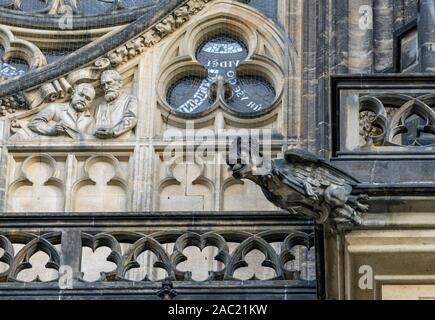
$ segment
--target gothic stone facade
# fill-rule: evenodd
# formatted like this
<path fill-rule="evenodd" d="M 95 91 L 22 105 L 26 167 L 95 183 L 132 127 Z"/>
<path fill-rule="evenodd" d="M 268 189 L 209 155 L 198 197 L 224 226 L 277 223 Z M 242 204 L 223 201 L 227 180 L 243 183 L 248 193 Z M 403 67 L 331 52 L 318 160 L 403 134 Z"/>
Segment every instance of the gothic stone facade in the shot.
<path fill-rule="evenodd" d="M 175 299 L 258 298 L 259 293 L 266 299 L 352 299 L 435 298 L 433 193 L 435 176 L 435 84 L 435 0 L 237 0 L 85 1 L 56 0 L 46 1 L 0 1 L 0 165 L 0 298 L 82 298 L 89 295 L 98 298 Z M 229 160 L 241 160 L 248 154 L 247 167 Z"/>

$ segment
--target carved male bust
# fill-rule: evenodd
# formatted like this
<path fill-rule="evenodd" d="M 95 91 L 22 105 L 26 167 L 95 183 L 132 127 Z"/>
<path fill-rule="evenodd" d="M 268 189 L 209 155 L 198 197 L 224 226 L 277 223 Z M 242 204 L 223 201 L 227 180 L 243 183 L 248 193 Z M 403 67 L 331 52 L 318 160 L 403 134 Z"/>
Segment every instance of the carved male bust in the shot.
<path fill-rule="evenodd" d="M 116 70 L 107 70 L 101 74 L 101 85 L 104 91 L 104 95 L 105 101 L 97 107 L 95 115 L 96 119 L 96 130 L 94 135 L 100 139 L 108 139 L 122 136 L 127 137 L 131 134 L 131 130 L 134 129 L 137 123 L 137 109 L 138 103 L 136 97 L 127 93 L 122 91 L 123 83 L 121 75 Z"/>
<path fill-rule="evenodd" d="M 51 136 L 66 136 L 75 139 L 82 139 L 92 135 L 95 126 L 95 122 L 93 117 L 89 110 L 92 102 L 95 96 L 95 91 L 92 85 L 88 84 L 81 84 L 76 87 L 69 103 L 50 104 L 31 119 L 28 125 L 28 129 L 40 135 Z"/>

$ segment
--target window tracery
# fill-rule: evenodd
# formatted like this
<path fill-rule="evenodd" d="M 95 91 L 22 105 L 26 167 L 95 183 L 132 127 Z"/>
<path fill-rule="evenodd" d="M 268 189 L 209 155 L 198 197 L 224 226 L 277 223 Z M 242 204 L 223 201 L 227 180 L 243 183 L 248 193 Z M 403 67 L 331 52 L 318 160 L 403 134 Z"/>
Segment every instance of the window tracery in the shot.
<path fill-rule="evenodd" d="M 186 120 L 195 118 L 195 126 L 205 125 L 215 118 L 217 112 L 222 112 L 224 118 L 233 124 L 250 122 L 263 123 L 275 119 L 280 109 L 284 87 L 283 54 L 279 37 L 272 36 L 280 32 L 273 29 L 260 32 L 256 23 L 252 20 L 235 16 L 231 13 L 215 14 L 197 21 L 196 26 L 191 26 L 169 46 L 163 59 L 158 89 L 162 118 L 177 126 L 183 126 Z"/>
<path fill-rule="evenodd" d="M 201 77 L 193 75 L 187 75 L 175 81 L 169 88 L 167 94 L 167 99 L 172 108 L 179 112 L 192 115 L 198 114 L 205 111 L 213 105 L 215 101 L 217 92 L 213 91 L 213 84 L 217 82 L 221 76 L 228 86 L 227 93 L 224 98 L 226 107 L 239 114 L 245 115 L 259 112 L 267 108 L 273 103 L 276 93 L 272 84 L 267 80 L 256 74 L 255 69 L 250 70 L 244 74 L 238 74 L 237 69 L 246 59 L 249 54 L 247 45 L 242 41 L 236 37 L 225 33 L 221 33 L 205 39 L 200 45 L 196 53 L 196 58 L 201 65 L 207 69 L 208 74 L 206 78 L 202 79 Z"/>

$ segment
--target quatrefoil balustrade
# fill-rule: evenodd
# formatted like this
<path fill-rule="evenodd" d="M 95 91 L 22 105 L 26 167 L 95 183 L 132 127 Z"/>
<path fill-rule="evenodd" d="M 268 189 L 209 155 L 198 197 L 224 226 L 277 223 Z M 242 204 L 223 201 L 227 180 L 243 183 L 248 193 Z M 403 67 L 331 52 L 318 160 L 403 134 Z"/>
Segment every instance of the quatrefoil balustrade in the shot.
<path fill-rule="evenodd" d="M 266 280 L 284 279 L 283 268 L 280 259 L 271 245 L 261 237 L 253 235 L 249 237 L 241 243 L 239 247 L 237 247 L 233 253 L 226 269 L 226 273 L 225 277 L 231 279 L 237 279 L 236 271 L 241 269 L 251 267 L 247 270 L 251 272 L 251 278 L 246 280 L 263 280 L 258 277 L 257 272 L 263 268 L 271 268 L 274 272 L 274 276 L 270 279 Z M 263 259 L 258 260 L 258 252 L 264 256 Z M 255 254 L 257 260 L 252 256 Z"/>
<path fill-rule="evenodd" d="M 308 262 L 305 255 L 297 261 L 294 270 L 287 270 L 287 263 L 295 260 L 294 254 L 301 247 L 308 250 L 312 249 L 314 244 L 313 235 L 298 231 L 269 231 L 256 234 L 242 231 L 209 232 L 201 234 L 195 232 L 168 230 L 148 234 L 127 231 L 97 232 L 81 232 L 82 251 L 75 258 L 81 262 L 81 276 L 78 272 L 75 280 L 95 283 L 102 282 L 136 281 L 155 283 L 165 280 L 176 281 L 195 281 L 272 280 L 299 280 L 301 271 L 313 273 L 304 266 Z M 24 232 L 0 233 L 0 282 L 51 282 L 59 279 L 59 274 L 61 255 L 70 255 L 69 246 L 62 244 L 62 232 L 52 232 L 40 235 Z M 84 248 L 92 250 L 93 255 L 86 254 Z M 214 248 L 204 257 L 209 248 Z"/>
<path fill-rule="evenodd" d="M 12 244 L 8 238 L 2 235 L 0 235 L 0 282 L 7 280 L 10 268 L 12 266 L 14 259 L 14 249 Z"/>
<path fill-rule="evenodd" d="M 121 263 L 121 267 L 118 268 L 118 279 L 130 280 L 127 274 L 129 271 L 143 268 L 139 257 L 147 252 L 151 252 L 155 257 L 151 269 L 157 268 L 165 271 L 168 279 L 175 280 L 175 274 L 169 256 L 165 251 L 161 243 L 160 243 L 153 237 L 137 233 L 125 233 L 117 237 L 121 240 L 128 240 L 129 243 L 133 242 L 131 246 L 124 255 Z M 148 273 L 146 273 L 142 279 L 137 279 L 140 281 L 151 281 Z"/>
<path fill-rule="evenodd" d="M 294 254 L 295 249 L 299 249 L 303 248 L 308 252 L 314 248 L 314 233 L 309 234 L 301 232 L 296 232 L 287 236 L 284 240 L 282 244 L 280 256 L 281 262 L 283 267 L 283 271 L 286 279 L 301 279 L 301 275 L 302 273 L 300 269 L 296 270 L 292 269 L 290 270 L 286 267 L 297 259 Z"/>

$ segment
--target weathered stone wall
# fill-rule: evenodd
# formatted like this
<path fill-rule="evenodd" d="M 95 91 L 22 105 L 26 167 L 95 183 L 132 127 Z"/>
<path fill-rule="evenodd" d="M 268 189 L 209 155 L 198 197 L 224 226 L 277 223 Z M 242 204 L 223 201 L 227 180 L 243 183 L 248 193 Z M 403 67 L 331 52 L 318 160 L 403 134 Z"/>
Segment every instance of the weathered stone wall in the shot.
<path fill-rule="evenodd" d="M 270 2 L 270 7 L 263 2 L 252 1 L 251 6 L 228 0 L 208 1 L 189 1 L 186 6 L 165 17 L 162 10 L 157 11 L 151 22 L 162 16 L 148 31 L 149 23 L 142 17 L 133 25 L 128 26 L 124 36 L 136 33 L 132 40 L 122 39 L 115 26 L 103 30 L 89 30 L 89 46 L 95 45 L 95 50 L 81 48 L 74 57 L 69 57 L 55 69 L 40 74 L 20 89 L 26 89 L 27 110 L 5 110 L 1 123 L 2 163 L 0 208 L 2 212 L 28 213 L 49 212 L 67 215 L 73 212 L 148 212 L 201 212 L 280 211 L 267 200 L 259 187 L 250 181 L 238 182 L 229 175 L 226 162 L 226 146 L 231 140 L 225 134 L 251 130 L 262 132 L 267 155 L 275 157 L 287 148 L 307 145 L 309 140 L 304 133 L 307 127 L 302 110 L 303 70 L 303 0 Z M 204 74 L 196 60 L 197 49 L 211 34 L 231 34 L 243 42 L 250 51 L 241 72 L 266 78 L 274 88 L 276 96 L 268 112 L 247 116 L 230 111 L 225 102 L 191 120 L 176 113 L 167 101 L 168 88 L 178 76 Z M 190 245 L 184 253 L 189 257 L 189 264 L 179 266 L 180 270 L 193 272 L 192 280 L 206 280 L 210 270 L 222 269 L 224 265 L 214 259 L 219 252 L 217 247 L 200 248 Z M 107 246 L 94 251 L 85 246 L 82 250 L 81 269 L 87 281 L 99 280 L 101 271 L 113 270 L 113 263 L 104 261 L 111 251 Z M 247 253 L 248 267 L 235 273 L 238 279 L 273 279 L 277 273 L 260 265 L 267 257 L 257 249 Z M 302 247 L 293 250 L 295 257 L 286 267 L 300 270 L 302 279 L 314 281 L 315 277 L 314 252 Z M 145 274 L 154 279 L 164 279 L 165 273 L 153 267 L 157 257 L 148 251 L 137 258 L 146 268 L 128 273 L 129 280 L 141 280 Z M 73 106 L 73 89 L 77 92 L 79 83 L 89 83 L 95 88 L 95 98 L 89 105 L 89 112 L 77 113 Z M 103 73 L 110 68 L 116 69 L 122 77 L 122 91 L 127 100 L 108 100 Z M 30 261 L 38 267 L 20 276 L 18 280 L 31 281 L 39 272 L 44 281 L 57 275 L 43 273 L 47 255 L 39 251 Z M 223 137 L 207 142 L 205 152 L 196 151 L 203 138 L 202 131 L 213 138 L 223 133 Z M 111 121 L 109 136 L 98 132 L 98 122 Z M 91 64 L 78 65 L 97 52 L 101 55 Z M 68 67 L 68 72 L 56 80 L 59 69 Z M 174 243 L 167 243 L 164 249 L 172 255 Z M 21 30 L 20 36 L 31 41 L 32 35 Z M 282 252 L 281 245 L 276 243 L 273 247 L 277 254 Z M 17 87 L 4 85 L 4 92 L 13 91 Z M 84 125 L 90 118 L 95 118 L 95 124 Z M 45 46 L 44 41 L 38 38 L 37 46 Z M 58 38 L 52 37 L 50 47 L 54 46 Z M 168 1 L 168 7 L 174 7 L 176 1 Z M 43 53 L 29 45 L 36 55 Z M 14 243 L 16 253 L 23 247 Z M 41 81 L 48 73 L 54 76 Z M 115 128 L 118 122 L 122 122 L 122 128 Z M 127 247 L 122 247 L 122 254 L 127 253 Z M 133 19 L 137 12 L 125 18 Z M 114 42 L 122 45 L 113 48 Z M 110 81 L 117 82 L 116 75 Z M 104 114 L 108 108 L 112 114 Z M 236 249 L 232 243 L 231 252 Z"/>
<path fill-rule="evenodd" d="M 426 116 L 418 108 L 427 108 L 427 117 L 432 117 L 433 103 L 425 98 L 433 95 L 435 88 L 429 84 L 434 80 L 431 68 L 433 53 L 431 49 L 434 35 L 431 16 L 435 3 L 431 1 L 358 0 L 354 1 L 328 1 L 323 5 L 315 7 L 315 1 L 309 2 L 316 13 L 305 24 L 314 30 L 310 39 L 306 40 L 308 51 L 312 56 L 308 70 L 317 72 L 317 79 L 311 90 L 318 93 L 307 99 L 306 105 L 316 105 L 317 119 L 312 122 L 317 131 L 317 152 L 331 161 L 335 165 L 356 177 L 361 183 L 357 188 L 357 193 L 370 195 L 369 210 L 360 226 L 325 233 L 326 279 L 327 295 L 328 299 L 356 299 L 429 298 L 434 296 L 431 263 L 432 256 L 427 249 L 433 229 L 433 208 L 432 204 L 434 159 L 432 135 L 417 128 Z M 316 22 L 315 16 L 323 17 Z M 320 53 L 318 42 L 322 43 Z M 405 108 L 410 112 L 404 113 Z"/>

